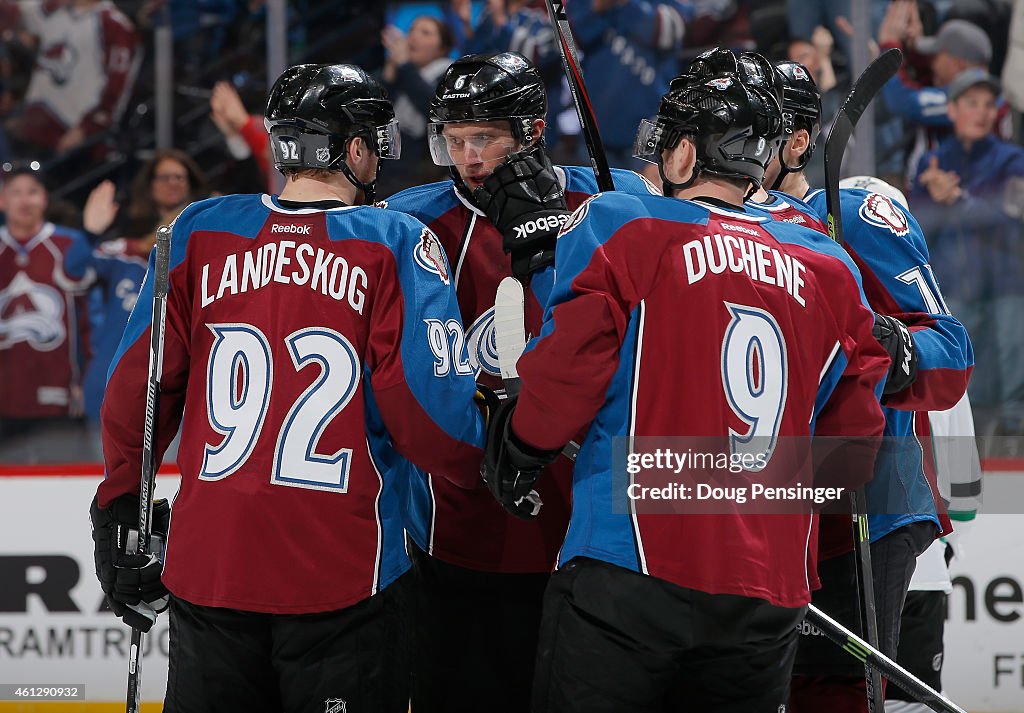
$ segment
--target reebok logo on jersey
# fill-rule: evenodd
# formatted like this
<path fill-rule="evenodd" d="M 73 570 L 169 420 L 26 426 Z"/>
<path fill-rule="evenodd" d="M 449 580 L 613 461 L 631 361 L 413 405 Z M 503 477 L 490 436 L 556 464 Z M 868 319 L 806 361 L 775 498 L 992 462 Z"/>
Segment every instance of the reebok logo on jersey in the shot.
<path fill-rule="evenodd" d="M 723 228 L 737 232 L 740 232 L 755 236 L 759 236 L 760 235 L 757 231 L 750 228 L 738 225 L 732 224 L 723 223 L 721 224 Z"/>
<path fill-rule="evenodd" d="M 898 209 L 890 198 L 884 195 L 876 193 L 870 193 L 863 200 L 859 210 L 860 217 L 871 225 L 887 229 L 898 237 L 903 237 L 909 234 L 909 224 L 907 218 L 902 211 Z"/>
<path fill-rule="evenodd" d="M 292 225 L 272 224 L 271 233 L 288 233 L 306 235 L 310 235 L 311 226 L 307 225 Z"/>
<path fill-rule="evenodd" d="M 524 239 L 531 234 L 541 230 L 546 230 L 559 229 L 563 225 L 569 221 L 569 214 L 556 215 L 558 216 L 553 215 L 530 220 L 521 225 L 515 226 L 515 235 L 516 239 Z"/>
<path fill-rule="evenodd" d="M 783 223 L 784 222 L 799 224 L 804 224 L 807 222 L 803 216 L 796 215 L 791 217 L 783 219 Z"/>

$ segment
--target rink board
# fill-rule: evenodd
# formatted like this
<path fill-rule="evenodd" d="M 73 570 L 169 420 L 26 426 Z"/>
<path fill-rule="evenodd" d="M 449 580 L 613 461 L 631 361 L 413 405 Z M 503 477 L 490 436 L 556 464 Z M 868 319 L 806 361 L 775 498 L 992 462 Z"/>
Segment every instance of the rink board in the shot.
<path fill-rule="evenodd" d="M 87 509 L 101 475 L 95 467 L 35 469 L 31 475 L 0 465 L 0 683 L 85 685 L 85 702 L 50 702 L 0 701 L 0 713 L 31 713 L 55 711 L 98 713 L 124 709 L 130 631 L 102 606 L 102 596 L 93 573 L 92 546 Z M 950 601 L 946 633 L 945 686 L 951 697 L 973 713 L 1024 713 L 1024 515 L 1019 514 L 979 515 L 966 543 L 967 560 L 951 566 L 956 585 Z M 143 700 L 161 701 L 166 677 L 167 618 L 163 616 L 146 640 L 149 648 L 142 669 Z M 178 476 L 164 473 L 158 479 L 158 496 L 172 497 L 178 486 Z M 986 472 L 986 482 L 996 484 L 992 479 L 1024 479 L 1023 462 L 1011 470 Z M 156 713 L 159 705 L 146 706 L 145 713 Z"/>

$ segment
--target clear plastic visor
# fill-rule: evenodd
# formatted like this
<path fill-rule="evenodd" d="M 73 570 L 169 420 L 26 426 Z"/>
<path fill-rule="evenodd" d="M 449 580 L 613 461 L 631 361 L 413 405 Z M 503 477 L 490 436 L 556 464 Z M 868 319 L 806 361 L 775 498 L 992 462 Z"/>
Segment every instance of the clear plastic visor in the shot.
<path fill-rule="evenodd" d="M 520 148 L 520 143 L 511 135 L 486 126 L 475 128 L 464 124 L 454 129 L 451 124 L 431 123 L 427 125 L 430 152 L 434 163 L 440 167 L 463 166 L 501 160 Z"/>
<path fill-rule="evenodd" d="M 376 127 L 376 142 L 380 158 L 385 159 L 396 159 L 400 158 L 401 152 L 401 135 L 399 129 L 399 124 L 397 119 L 392 119 L 388 124 Z"/>
<path fill-rule="evenodd" d="M 663 129 L 657 123 L 645 118 L 640 121 L 633 150 L 634 157 L 650 163 L 657 164 L 660 152 L 659 148 Z"/>

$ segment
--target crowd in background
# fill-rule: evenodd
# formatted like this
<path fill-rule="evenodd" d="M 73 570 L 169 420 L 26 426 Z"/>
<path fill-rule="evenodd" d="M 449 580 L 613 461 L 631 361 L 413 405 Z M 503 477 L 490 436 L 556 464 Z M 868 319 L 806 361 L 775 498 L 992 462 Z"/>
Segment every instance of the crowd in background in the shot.
<path fill-rule="evenodd" d="M 221 193 L 274 191 L 276 184 L 262 120 L 266 70 L 266 8 L 263 0 L 0 0 L 0 337 L 0 462 L 99 461 L 97 426 L 106 373 L 142 281 L 157 225 L 170 221 L 188 202 Z M 876 103 L 876 174 L 904 191 L 925 232 L 946 304 L 971 333 L 977 364 L 970 388 L 979 434 L 992 438 L 989 455 L 1024 455 L 1024 302 L 1024 159 L 1018 118 L 1024 103 L 1024 3 L 1005 0 L 862 0 L 870 3 L 874 31 L 873 50 L 901 47 L 905 64 Z M 346 1 L 300 0 L 288 3 L 288 62 L 355 62 L 380 78 L 390 91 L 402 129 L 403 159 L 383 165 L 378 196 L 448 176 L 430 161 L 426 138 L 427 112 L 436 83 L 454 56 L 515 49 L 532 59 L 543 72 L 551 100 L 545 138 L 557 163 L 589 164 L 544 3 L 531 0 Z M 644 169 L 631 155 L 638 122 L 653 113 L 671 78 L 702 50 L 720 45 L 803 62 L 824 92 L 823 135 L 851 84 L 851 0 L 568 0 L 566 7 L 582 56 L 583 70 L 611 166 Z M 157 28 L 169 28 L 173 43 L 174 149 L 156 149 L 154 36 Z M 813 186 L 822 184 L 821 150 L 807 173 Z"/>

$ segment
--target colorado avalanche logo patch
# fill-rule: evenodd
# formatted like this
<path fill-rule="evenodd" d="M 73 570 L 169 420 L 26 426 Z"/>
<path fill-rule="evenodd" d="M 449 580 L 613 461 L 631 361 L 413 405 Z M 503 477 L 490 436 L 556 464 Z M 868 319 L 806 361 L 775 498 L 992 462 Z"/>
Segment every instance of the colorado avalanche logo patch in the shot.
<path fill-rule="evenodd" d="M 906 216 L 897 208 L 889 197 L 876 193 L 871 193 L 864 198 L 859 211 L 860 216 L 871 225 L 887 229 L 898 237 L 905 237 L 909 232 L 909 226 Z"/>
<path fill-rule="evenodd" d="M 498 361 L 496 339 L 494 325 L 494 307 L 492 307 L 477 318 L 466 332 L 466 345 L 470 363 L 476 371 L 480 371 L 493 376 L 500 377 L 501 373 Z"/>
<path fill-rule="evenodd" d="M 438 275 L 444 284 L 450 284 L 448 265 L 444 252 L 436 235 L 426 228 L 421 233 L 420 240 L 414 251 L 414 259 L 417 265 L 427 271 Z"/>
<path fill-rule="evenodd" d="M 731 78 L 727 77 L 720 77 L 708 81 L 705 85 L 721 91 L 728 89 L 733 83 Z"/>
<path fill-rule="evenodd" d="M 798 65 L 791 67 L 795 78 L 801 80 L 806 81 L 810 81 L 810 77 L 803 67 Z"/>
<path fill-rule="evenodd" d="M 589 210 L 589 205 L 591 201 L 598 197 L 598 193 L 587 198 L 569 217 L 567 221 L 562 227 L 558 236 L 564 235 L 580 225 L 585 218 Z"/>

